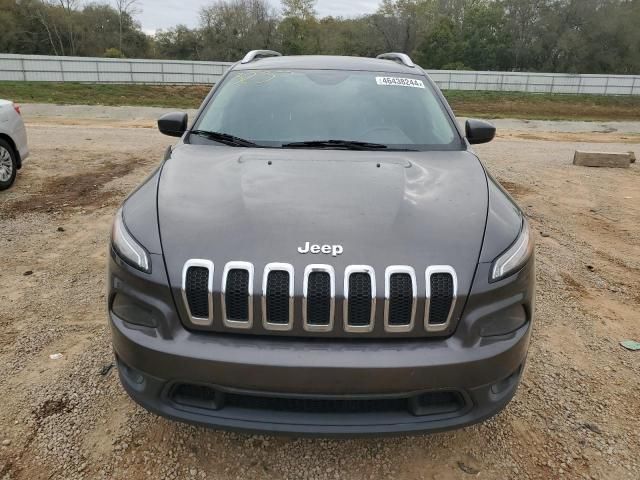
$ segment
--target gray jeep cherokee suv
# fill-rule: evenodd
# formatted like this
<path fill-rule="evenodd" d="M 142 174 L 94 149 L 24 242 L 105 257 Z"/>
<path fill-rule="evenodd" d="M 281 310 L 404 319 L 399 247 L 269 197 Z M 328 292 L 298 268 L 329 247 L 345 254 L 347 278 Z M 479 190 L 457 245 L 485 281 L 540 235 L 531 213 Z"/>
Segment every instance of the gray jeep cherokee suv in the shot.
<path fill-rule="evenodd" d="M 335 57 L 283 57 L 271 51 L 253 51 L 231 68 L 207 97 L 189 129 L 186 113 L 167 114 L 158 121 L 161 132 L 181 138 L 157 169 L 124 203 L 114 222 L 109 258 L 108 307 L 119 374 L 124 388 L 141 406 L 162 416 L 226 429 L 329 436 L 429 432 L 461 427 L 486 419 L 504 408 L 517 390 L 527 355 L 534 310 L 534 260 L 532 235 L 521 211 L 486 170 L 469 145 L 491 141 L 496 129 L 482 121 L 468 121 L 463 133 L 447 103 L 427 74 L 403 54 L 384 54 L 376 59 Z"/>

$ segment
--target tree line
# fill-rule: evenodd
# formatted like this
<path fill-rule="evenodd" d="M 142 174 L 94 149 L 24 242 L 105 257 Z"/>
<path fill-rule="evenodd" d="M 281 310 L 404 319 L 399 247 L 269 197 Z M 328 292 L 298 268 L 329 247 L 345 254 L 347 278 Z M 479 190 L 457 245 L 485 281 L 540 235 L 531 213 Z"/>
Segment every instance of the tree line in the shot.
<path fill-rule="evenodd" d="M 322 54 L 374 56 L 382 52 L 397 51 L 408 53 L 424 68 L 452 69 L 634 74 L 640 73 L 640 0 L 382 0 L 375 13 L 352 18 L 317 16 L 315 0 L 282 0 L 282 8 L 277 8 L 268 0 L 216 0 L 200 9 L 198 26 L 194 28 L 181 25 L 150 35 L 144 33 L 136 19 L 139 9 L 138 0 L 113 0 L 106 2 L 81 3 L 77 0 L 0 0 L 0 52 L 11 53 L 200 60 L 236 61 L 251 49 L 274 49 L 286 54 Z"/>

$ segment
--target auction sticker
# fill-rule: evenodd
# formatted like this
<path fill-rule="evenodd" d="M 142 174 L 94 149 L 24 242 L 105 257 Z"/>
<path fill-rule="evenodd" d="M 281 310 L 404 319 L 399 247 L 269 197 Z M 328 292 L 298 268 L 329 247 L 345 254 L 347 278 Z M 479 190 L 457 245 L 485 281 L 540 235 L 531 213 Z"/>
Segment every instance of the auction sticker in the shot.
<path fill-rule="evenodd" d="M 422 80 L 414 79 L 410 78 L 388 77 L 376 77 L 376 81 L 378 85 L 385 86 L 397 86 L 426 89 L 426 88 Z"/>

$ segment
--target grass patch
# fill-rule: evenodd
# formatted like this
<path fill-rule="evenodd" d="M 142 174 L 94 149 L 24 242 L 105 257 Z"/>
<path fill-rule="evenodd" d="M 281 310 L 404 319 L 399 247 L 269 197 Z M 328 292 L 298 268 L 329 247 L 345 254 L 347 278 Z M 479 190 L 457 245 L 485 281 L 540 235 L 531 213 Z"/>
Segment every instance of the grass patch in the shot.
<path fill-rule="evenodd" d="M 575 120 L 598 121 L 615 120 L 640 121 L 640 96 L 561 95 L 501 92 L 445 91 L 445 95 L 458 116 L 489 118 L 509 118 L 555 120 Z M 0 98 L 10 99 L 20 103 L 77 104 L 123 106 L 152 106 L 185 109 L 198 107 L 211 87 L 204 85 L 176 86 L 156 85 L 125 85 L 31 82 L 0 82 Z"/>
<path fill-rule="evenodd" d="M 542 94 L 502 92 L 446 91 L 444 93 L 457 115 L 490 118 L 512 118 L 550 120 L 620 121 L 640 121 L 640 96 L 571 95 L 555 94 Z"/>
<path fill-rule="evenodd" d="M 148 106 L 186 109 L 191 108 L 198 108 L 212 86 L 196 85 L 182 86 L 148 85 L 98 84 L 35 82 L 0 82 L 0 98 L 9 99 L 19 103 L 38 103 L 88 105 L 128 106 Z"/>

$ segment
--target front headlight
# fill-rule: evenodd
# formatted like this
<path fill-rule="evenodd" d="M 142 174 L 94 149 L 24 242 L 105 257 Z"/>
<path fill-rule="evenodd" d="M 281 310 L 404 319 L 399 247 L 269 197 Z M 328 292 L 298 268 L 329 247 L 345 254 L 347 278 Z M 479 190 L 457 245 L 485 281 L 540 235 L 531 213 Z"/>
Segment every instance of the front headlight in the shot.
<path fill-rule="evenodd" d="M 491 273 L 491 282 L 495 282 L 515 273 L 523 267 L 532 255 L 534 247 L 534 243 L 533 236 L 528 224 L 527 220 L 523 218 L 522 229 L 516 241 L 502 254 L 494 261 Z"/>
<path fill-rule="evenodd" d="M 113 225 L 111 239 L 112 245 L 115 251 L 122 260 L 133 267 L 143 272 L 147 273 L 151 273 L 151 265 L 148 253 L 131 235 L 127 230 L 123 220 L 122 207 L 117 212 Z"/>

